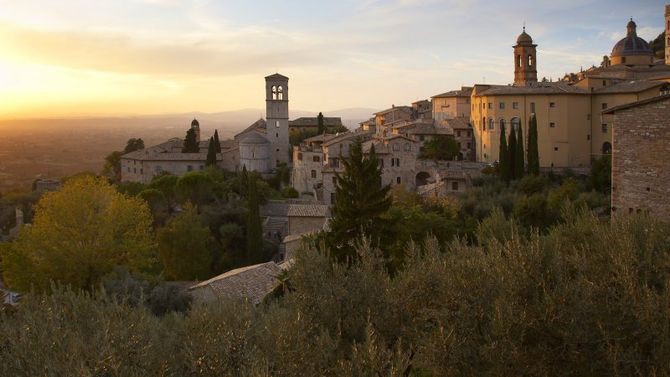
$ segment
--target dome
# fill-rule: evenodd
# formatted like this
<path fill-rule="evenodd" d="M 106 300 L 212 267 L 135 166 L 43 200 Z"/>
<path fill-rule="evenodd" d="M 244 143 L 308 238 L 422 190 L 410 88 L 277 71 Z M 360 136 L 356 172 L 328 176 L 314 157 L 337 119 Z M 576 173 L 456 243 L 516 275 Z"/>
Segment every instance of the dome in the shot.
<path fill-rule="evenodd" d="M 198 123 L 197 119 L 194 118 L 192 122 L 191 123 L 191 127 L 197 127 L 195 126 L 199 127 L 199 121 Z"/>
<path fill-rule="evenodd" d="M 527 44 L 531 44 L 534 42 L 533 41 L 530 35 L 525 32 L 525 28 L 524 26 L 523 32 L 519 35 L 517 39 L 517 43 L 518 45 Z"/>
<path fill-rule="evenodd" d="M 254 132 L 249 132 L 248 134 L 243 137 L 240 141 L 240 144 L 269 144 L 269 141 L 264 137 L 258 133 Z"/>
<path fill-rule="evenodd" d="M 653 56 L 653 53 L 647 42 L 643 39 L 637 36 L 635 22 L 631 19 L 627 25 L 627 36 L 615 44 L 612 50 L 611 56 L 617 57 L 628 56 Z"/>

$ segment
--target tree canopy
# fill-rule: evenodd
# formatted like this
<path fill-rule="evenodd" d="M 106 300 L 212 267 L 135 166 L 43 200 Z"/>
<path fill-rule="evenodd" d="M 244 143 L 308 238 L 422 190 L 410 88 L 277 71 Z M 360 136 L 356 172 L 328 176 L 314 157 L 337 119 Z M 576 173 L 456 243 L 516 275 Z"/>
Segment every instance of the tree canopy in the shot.
<path fill-rule="evenodd" d="M 5 280 L 9 286 L 20 291 L 30 290 L 33 286 L 39 290 L 48 290 L 51 279 L 78 288 L 90 288 L 96 285 L 101 277 L 120 264 L 135 270 L 151 269 L 155 260 L 155 247 L 151 231 L 152 218 L 147 204 L 139 198 L 132 198 L 119 193 L 102 178 L 83 176 L 66 182 L 61 190 L 45 194 L 36 206 L 35 217 L 32 226 L 24 228 L 2 259 Z"/>
<path fill-rule="evenodd" d="M 453 160 L 457 158 L 460 151 L 460 147 L 458 142 L 453 137 L 444 135 L 438 135 L 425 143 L 421 153 L 420 158 L 438 160 Z"/>

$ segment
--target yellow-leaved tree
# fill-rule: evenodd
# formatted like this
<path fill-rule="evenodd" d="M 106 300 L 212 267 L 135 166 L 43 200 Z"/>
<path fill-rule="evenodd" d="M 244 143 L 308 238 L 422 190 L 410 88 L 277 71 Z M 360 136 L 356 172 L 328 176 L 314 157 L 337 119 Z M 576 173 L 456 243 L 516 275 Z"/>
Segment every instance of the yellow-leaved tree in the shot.
<path fill-rule="evenodd" d="M 90 176 L 81 176 L 67 181 L 61 190 L 45 194 L 36 206 L 33 224 L 24 228 L 16 239 L 4 252 L 2 257 L 3 277 L 10 287 L 19 291 L 28 291 L 32 287 L 41 291 L 49 289 L 53 281 L 79 288 L 89 289 L 97 285 L 101 277 L 109 272 L 116 266 L 126 266 L 135 271 L 147 270 L 156 265 L 156 248 L 151 229 L 152 217 L 146 202 L 138 198 L 129 197 L 118 192 L 103 179 Z"/>

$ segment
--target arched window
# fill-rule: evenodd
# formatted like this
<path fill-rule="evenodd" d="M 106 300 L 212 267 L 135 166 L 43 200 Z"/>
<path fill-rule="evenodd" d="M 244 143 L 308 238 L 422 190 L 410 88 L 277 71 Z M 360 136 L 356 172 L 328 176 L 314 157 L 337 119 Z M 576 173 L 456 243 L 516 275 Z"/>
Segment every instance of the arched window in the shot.
<path fill-rule="evenodd" d="M 521 125 L 520 118 L 516 117 L 514 117 L 513 119 L 512 117 L 510 124 L 511 122 L 511 127 L 516 131 L 518 131 Z"/>
<path fill-rule="evenodd" d="M 280 86 L 278 88 L 278 94 L 277 99 L 279 100 L 283 100 L 283 88 L 284 87 Z"/>
<path fill-rule="evenodd" d="M 528 56 L 528 66 L 531 67 L 533 66 L 533 57 L 530 53 Z"/>
<path fill-rule="evenodd" d="M 485 131 L 486 127 L 486 119 L 484 116 L 482 119 L 482 131 Z"/>
<path fill-rule="evenodd" d="M 602 153 L 607 155 L 611 154 L 612 150 L 612 148 L 611 143 L 608 142 L 604 142 L 602 148 Z"/>
<path fill-rule="evenodd" d="M 489 118 L 489 130 L 494 130 L 495 128 L 495 123 L 493 119 L 494 118 Z"/>
<path fill-rule="evenodd" d="M 271 90 L 272 92 L 272 98 L 273 100 L 277 100 L 277 96 L 278 92 L 277 93 L 277 88 L 276 86 L 272 86 Z"/>
<path fill-rule="evenodd" d="M 505 125 L 505 121 L 502 117 L 499 121 L 499 126 L 501 131 L 505 128 L 506 124 Z"/>
<path fill-rule="evenodd" d="M 521 67 L 522 63 L 522 59 L 521 55 L 517 55 L 517 67 Z"/>

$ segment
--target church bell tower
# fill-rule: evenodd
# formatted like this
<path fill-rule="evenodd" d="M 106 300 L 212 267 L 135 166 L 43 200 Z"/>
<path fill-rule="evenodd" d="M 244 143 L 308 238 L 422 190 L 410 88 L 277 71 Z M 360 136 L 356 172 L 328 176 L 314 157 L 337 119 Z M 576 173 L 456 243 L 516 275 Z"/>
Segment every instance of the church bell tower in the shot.
<path fill-rule="evenodd" d="M 266 106 L 267 138 L 271 144 L 272 165 L 276 166 L 280 163 L 289 163 L 289 129 L 288 124 L 289 116 L 288 103 L 289 99 L 288 82 L 289 78 L 277 73 L 272 75 L 265 77 L 266 85 Z"/>
<path fill-rule="evenodd" d="M 537 83 L 537 72 L 536 49 L 537 45 L 533 43 L 532 38 L 525 31 L 525 25 L 523 31 L 517 39 L 517 43 L 514 47 L 514 65 L 515 69 L 514 74 L 514 86 L 526 86 L 532 83 Z"/>

